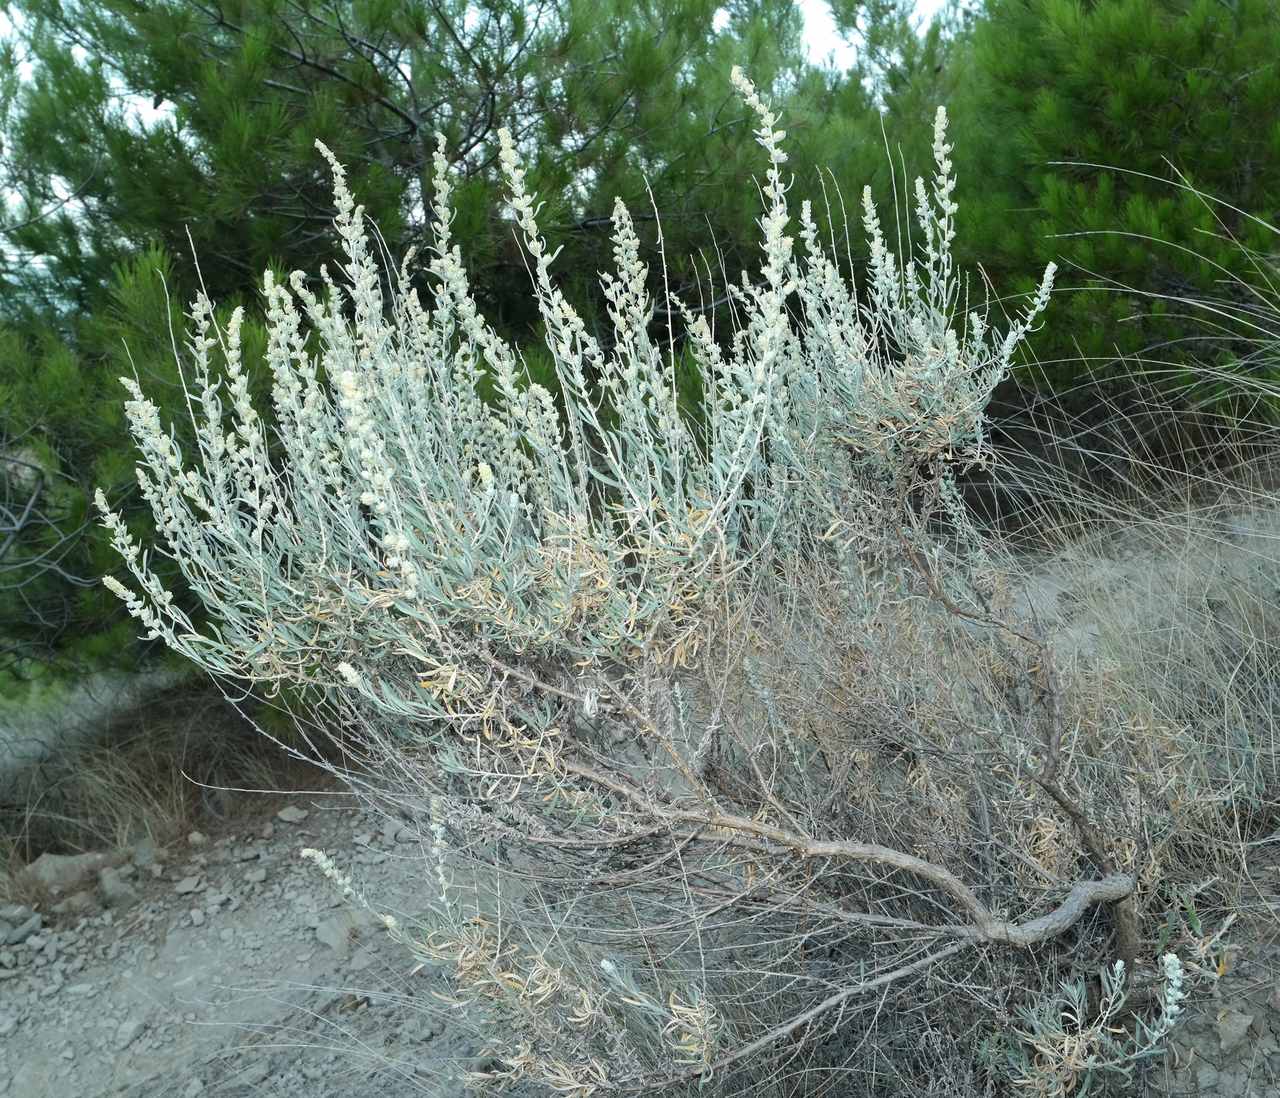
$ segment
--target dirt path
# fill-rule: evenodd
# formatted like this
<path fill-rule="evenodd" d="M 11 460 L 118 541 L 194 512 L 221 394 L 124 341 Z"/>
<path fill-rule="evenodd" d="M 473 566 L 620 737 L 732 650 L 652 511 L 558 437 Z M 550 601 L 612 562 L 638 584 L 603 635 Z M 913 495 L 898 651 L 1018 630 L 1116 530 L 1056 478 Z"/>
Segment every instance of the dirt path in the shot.
<path fill-rule="evenodd" d="M 0 910 L 0 935 L 11 943 L 0 949 L 0 1093 L 15 1098 L 138 1098 L 270 1095 L 313 1098 L 460 1093 L 450 1076 L 470 1062 L 477 1046 L 463 1019 L 449 1018 L 429 992 L 442 989 L 429 971 L 407 976 L 412 959 L 367 915 L 353 913 L 315 866 L 297 856 L 303 846 L 324 849 L 364 888 L 403 920 L 414 912 L 414 874 L 403 861 L 422 858 L 399 825 L 369 817 L 344 797 L 327 797 L 321 805 L 304 797 L 248 828 L 159 850 L 146 843 L 97 870 L 88 858 L 35 864 L 59 885 L 47 917 L 12 908 Z"/>

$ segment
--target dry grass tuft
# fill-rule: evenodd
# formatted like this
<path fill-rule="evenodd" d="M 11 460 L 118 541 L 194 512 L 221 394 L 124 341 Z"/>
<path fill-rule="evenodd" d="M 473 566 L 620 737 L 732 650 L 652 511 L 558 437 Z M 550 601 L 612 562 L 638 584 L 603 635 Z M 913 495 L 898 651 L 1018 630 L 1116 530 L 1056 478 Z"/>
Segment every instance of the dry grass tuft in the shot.
<path fill-rule="evenodd" d="M 163 844 L 195 828 L 211 832 L 256 809 L 254 796 L 237 790 L 286 790 L 314 780 L 316 770 L 287 756 L 261 735 L 254 722 L 235 708 L 213 685 L 173 687 L 106 721 L 90 744 L 54 755 L 13 778 L 0 811 L 0 858 L 14 879 L 19 868 L 45 852 L 63 853 L 123 849 L 145 838 Z M 257 708 L 258 724 L 266 722 L 262 707 Z"/>

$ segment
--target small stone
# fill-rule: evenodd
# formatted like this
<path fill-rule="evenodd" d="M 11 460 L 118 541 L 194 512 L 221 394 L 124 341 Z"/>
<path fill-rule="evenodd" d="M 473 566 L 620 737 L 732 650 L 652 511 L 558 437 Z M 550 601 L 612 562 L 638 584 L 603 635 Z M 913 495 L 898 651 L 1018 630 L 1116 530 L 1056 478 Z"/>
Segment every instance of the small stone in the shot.
<path fill-rule="evenodd" d="M 185 877 L 176 884 L 174 890 L 178 894 L 183 895 L 195 893 L 201 888 L 201 877 L 194 875 Z"/>
<path fill-rule="evenodd" d="M 182 1092 L 183 1098 L 195 1098 L 204 1091 L 205 1085 L 201 1079 L 197 1078 L 193 1078 L 188 1083 Z"/>
<path fill-rule="evenodd" d="M 27 876 L 54 894 L 68 893 L 77 890 L 76 886 L 91 878 L 108 863 L 107 857 L 104 853 L 93 852 L 77 855 L 57 855 L 48 853 L 42 854 L 24 870 Z"/>
<path fill-rule="evenodd" d="M 266 881 L 267 875 L 266 869 L 260 866 L 250 870 L 245 873 L 245 881 L 251 884 L 260 884 Z"/>
<path fill-rule="evenodd" d="M 158 856 L 158 848 L 153 839 L 145 838 L 134 844 L 130 854 L 131 863 L 140 868 L 151 868 L 155 863 Z"/>
<path fill-rule="evenodd" d="M 115 1043 L 118 1051 L 124 1051 L 137 1039 L 145 1027 L 145 1022 L 135 1018 L 130 1018 L 120 1023 L 116 1030 L 115 1037 Z"/>
<path fill-rule="evenodd" d="M 200 847 L 205 845 L 208 840 L 204 833 L 197 830 L 190 832 L 187 838 L 188 844 L 193 847 Z"/>
<path fill-rule="evenodd" d="M 0 1017 L 0 1037 L 6 1037 L 12 1034 L 17 1028 L 17 1019 L 12 1015 L 3 1013 Z"/>
<path fill-rule="evenodd" d="M 273 838 L 275 831 L 274 825 L 270 822 L 267 822 L 260 831 L 261 838 L 265 840 L 269 840 Z"/>
<path fill-rule="evenodd" d="M 34 913 L 22 923 L 10 931 L 4 945 L 17 945 L 26 942 L 42 928 L 42 918 L 39 913 Z"/>
<path fill-rule="evenodd" d="M 287 806 L 276 813 L 276 818 L 283 822 L 293 824 L 300 823 L 308 817 L 309 811 L 293 806 Z"/>
<path fill-rule="evenodd" d="M 190 916 L 192 924 L 197 927 L 203 926 L 206 917 L 204 912 L 196 907 L 190 910 Z"/>
<path fill-rule="evenodd" d="M 138 892 L 118 870 L 107 868 L 99 871 L 99 891 L 104 903 L 109 906 L 118 908 L 130 906 L 140 898 Z"/>
<path fill-rule="evenodd" d="M 1254 1016 L 1228 1008 L 1218 1013 L 1217 1026 L 1220 1044 L 1223 1052 L 1230 1052 L 1243 1043 L 1254 1020 Z"/>
<path fill-rule="evenodd" d="M 356 972 L 367 970 L 374 963 L 376 956 L 373 949 L 369 946 L 365 946 L 355 953 L 348 963 L 348 967 L 351 971 Z"/>
<path fill-rule="evenodd" d="M 319 922 L 315 928 L 315 935 L 318 941 L 327 946 L 340 956 L 346 957 L 350 951 L 354 926 L 354 922 L 346 912 Z"/>
<path fill-rule="evenodd" d="M 33 914 L 33 909 L 25 905 L 16 903 L 0 905 L 0 921 L 16 924 L 24 922 Z"/>
<path fill-rule="evenodd" d="M 82 890 L 71 895 L 64 900 L 54 905 L 52 909 L 55 914 L 81 914 L 93 910 L 96 905 L 93 892 Z"/>
<path fill-rule="evenodd" d="M 93 984 L 87 983 L 78 983 L 67 988 L 68 993 L 74 996 L 82 997 L 92 995 L 95 989 Z"/>

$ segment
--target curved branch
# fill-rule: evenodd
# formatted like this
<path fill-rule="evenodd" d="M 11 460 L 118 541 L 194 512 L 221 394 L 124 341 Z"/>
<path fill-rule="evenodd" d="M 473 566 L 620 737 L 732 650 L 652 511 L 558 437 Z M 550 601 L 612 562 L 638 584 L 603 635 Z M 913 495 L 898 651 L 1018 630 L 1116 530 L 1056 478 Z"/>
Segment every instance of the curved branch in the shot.
<path fill-rule="evenodd" d="M 899 850 L 874 844 L 832 840 L 812 840 L 758 820 L 718 811 L 700 812 L 655 804 L 653 797 L 589 766 L 561 758 L 558 763 L 570 773 L 604 787 L 644 809 L 649 814 L 667 822 L 715 829 L 726 842 L 758 847 L 757 839 L 782 847 L 803 858 L 827 858 L 873 863 L 909 873 L 941 890 L 958 903 L 972 921 L 971 935 L 986 942 L 1028 948 L 1071 928 L 1093 904 L 1117 902 L 1131 895 L 1136 885 L 1133 876 L 1115 873 L 1100 879 L 1074 883 L 1066 899 L 1052 912 L 1023 924 L 997 918 L 969 886 L 944 867 Z"/>
<path fill-rule="evenodd" d="M 22 221 L 11 225 L 0 225 L 0 234 L 7 234 L 19 231 L 37 223 L 51 216 L 68 204 L 76 200 L 85 193 L 97 172 L 101 160 L 96 161 L 83 181 L 76 189 L 53 205 L 37 214 Z"/>

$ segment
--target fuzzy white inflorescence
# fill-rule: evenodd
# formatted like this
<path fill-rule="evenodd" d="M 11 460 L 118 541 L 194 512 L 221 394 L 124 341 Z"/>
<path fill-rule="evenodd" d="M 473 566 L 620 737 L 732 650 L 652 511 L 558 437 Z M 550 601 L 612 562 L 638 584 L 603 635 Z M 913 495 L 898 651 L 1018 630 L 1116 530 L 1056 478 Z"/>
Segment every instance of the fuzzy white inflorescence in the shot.
<path fill-rule="evenodd" d="M 286 285 L 263 279 L 274 417 L 283 469 L 268 459 L 268 429 L 251 404 L 241 358 L 239 310 L 220 332 L 208 299 L 192 304 L 187 347 L 194 365 L 196 468 L 186 468 L 155 407 L 130 378 L 127 414 L 141 457 L 137 478 L 170 552 L 217 627 L 199 636 L 99 492 L 97 503 L 141 595 L 107 581 L 147 630 L 210 671 L 272 684 L 314 684 L 359 691 L 375 704 L 401 716 L 456 717 L 458 699 L 437 688 L 411 693 L 379 681 L 378 666 L 387 659 L 417 658 L 434 683 L 445 673 L 456 695 L 483 683 L 451 672 L 483 648 L 589 664 L 623 658 L 663 638 L 673 646 L 717 576 L 775 547 L 811 544 L 832 526 L 854 470 L 877 466 L 885 477 L 933 458 L 977 452 L 986 400 L 1048 299 L 1053 268 L 1024 314 L 996 341 L 979 311 L 955 316 L 957 290 L 950 255 L 955 207 L 945 112 L 937 113 L 933 186 L 916 186 L 921 256 L 901 262 L 889 250 L 868 192 L 863 218 L 871 250 L 867 306 L 822 251 L 808 202 L 800 213 L 801 258 L 790 235 L 782 129 L 752 84 L 736 69 L 733 82 L 760 122 L 756 137 L 767 155 L 761 279 L 728 288 L 748 319 L 725 348 L 702 317 L 685 310 L 691 352 L 704 379 L 704 415 L 690 419 L 678 406 L 672 360 L 648 335 L 654 311 L 632 221 L 620 202 L 614 209 L 616 275 L 602 276 L 616 338 L 606 352 L 556 286 L 517 148 L 504 129 L 500 157 L 515 223 L 533 263 L 533 287 L 564 400 L 529 382 L 519 355 L 482 319 L 450 231 L 452 182 L 442 137 L 434 154 L 433 300 L 425 305 L 407 282 L 407 265 L 391 275 L 388 296 L 341 166 L 323 146 L 333 174 L 337 231 L 345 256 L 340 279 L 322 270 L 320 295 L 296 272 Z M 486 378 L 496 395 L 480 398 Z"/>

